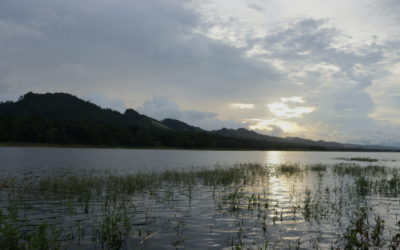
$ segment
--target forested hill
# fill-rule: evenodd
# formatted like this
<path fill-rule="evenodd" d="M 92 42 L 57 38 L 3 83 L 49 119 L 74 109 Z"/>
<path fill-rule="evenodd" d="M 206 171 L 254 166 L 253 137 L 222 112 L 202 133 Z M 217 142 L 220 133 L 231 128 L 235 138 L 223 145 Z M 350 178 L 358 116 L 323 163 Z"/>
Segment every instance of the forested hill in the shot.
<path fill-rule="evenodd" d="M 229 129 L 223 129 L 215 131 L 207 131 L 174 119 L 166 119 L 160 121 L 141 114 L 132 109 L 128 109 L 123 113 L 109 109 L 104 109 L 94 104 L 65 93 L 57 93 L 35 94 L 30 92 L 21 97 L 17 102 L 0 103 L 0 143 L 4 144 L 11 143 L 29 143 L 67 145 L 105 146 L 126 147 L 150 147 L 221 149 L 299 150 L 395 150 L 394 148 L 375 146 L 366 146 L 307 140 L 299 138 L 282 138 L 263 135 L 244 129 L 233 130 Z"/>
<path fill-rule="evenodd" d="M 134 125 L 151 128 L 162 128 L 167 129 L 165 126 L 156 120 L 140 114 L 132 109 L 127 109 L 124 114 L 118 112 L 110 109 L 104 109 L 92 103 L 80 99 L 72 95 L 64 93 L 56 93 L 52 94 L 48 93 L 44 94 L 35 94 L 30 92 L 21 97 L 17 102 L 8 102 L 0 104 L 0 116 L 4 117 L 29 118 L 34 117 L 39 118 L 60 120 L 69 121 L 75 121 L 85 123 L 102 124 L 125 125 Z"/>

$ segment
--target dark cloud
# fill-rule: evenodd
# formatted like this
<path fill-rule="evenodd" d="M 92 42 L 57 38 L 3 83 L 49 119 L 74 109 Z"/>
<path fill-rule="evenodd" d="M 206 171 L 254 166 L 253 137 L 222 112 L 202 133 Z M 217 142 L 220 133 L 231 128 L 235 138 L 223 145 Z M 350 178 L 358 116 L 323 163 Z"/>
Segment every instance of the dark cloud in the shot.
<path fill-rule="evenodd" d="M 266 109 L 267 104 L 279 101 L 281 97 L 302 96 L 307 102 L 307 106 L 317 107 L 315 111 L 295 121 L 318 137 L 325 138 L 328 132 L 337 131 L 350 140 L 359 140 L 389 137 L 396 127 L 375 121 L 370 115 L 377 110 L 376 97 L 368 90 L 378 84 L 387 87 L 382 80 L 390 73 L 389 66 L 399 63 L 399 41 L 395 39 L 382 41 L 377 38 L 360 44 L 353 44 L 353 38 L 331 23 L 329 19 L 304 18 L 286 19 L 262 36 L 247 31 L 239 35 L 244 45 L 233 44 L 221 30 L 220 39 L 211 38 L 209 31 L 216 26 L 229 25 L 232 19 L 211 18 L 205 21 L 197 2 L 178 0 L 115 0 L 73 0 L 69 1 L 53 0 L 1 0 L 0 8 L 0 99 L 13 98 L 28 91 L 43 92 L 61 91 L 76 94 L 99 104 L 121 110 L 126 107 L 141 107 L 140 111 L 159 119 L 171 117 L 205 128 L 238 127 L 242 124 L 231 120 L 260 119 L 273 119 L 273 115 Z M 238 112 L 226 107 L 234 101 L 255 104 L 255 109 Z M 170 96 L 184 107 L 194 107 L 213 112 L 205 112 L 184 109 L 171 100 L 158 97 L 146 102 L 152 96 Z M 263 13 L 263 6 L 252 0 L 245 3 L 258 13 Z M 397 10 L 399 6 L 396 1 L 386 0 L 379 5 Z M 399 101 L 394 95 L 384 105 L 395 107 Z M 272 134 L 286 135 L 282 128 L 275 127 Z M 318 124 L 319 131 L 313 130 L 314 124 Z M 229 27 L 231 32 L 235 33 L 235 27 Z"/>
<path fill-rule="evenodd" d="M 89 0 L 79 1 L 55 1 L 41 0 L 33 2 L 19 0 L 15 1 L 5 0 L 0 4 L 0 24 L 4 22 L 13 38 L 1 39 L 5 44 L 0 53 L 2 57 L 9 61 L 12 68 L 9 85 L 14 85 L 18 82 L 22 82 L 25 88 L 16 90 L 22 93 L 29 90 L 42 91 L 67 91 L 77 93 L 90 93 L 93 88 L 105 92 L 113 88 L 121 95 L 131 92 L 130 98 L 152 94 L 162 94 L 167 89 L 172 92 L 196 96 L 206 93 L 209 98 L 226 98 L 246 92 L 249 84 L 255 89 L 267 83 L 273 85 L 281 77 L 272 67 L 245 57 L 243 50 L 212 39 L 195 31 L 202 28 L 199 16 L 187 1 L 162 1 L 158 0 L 134 1 L 121 0 L 113 2 L 102 0 L 94 2 Z M 5 53 L 5 48 L 12 44 L 16 53 Z"/>

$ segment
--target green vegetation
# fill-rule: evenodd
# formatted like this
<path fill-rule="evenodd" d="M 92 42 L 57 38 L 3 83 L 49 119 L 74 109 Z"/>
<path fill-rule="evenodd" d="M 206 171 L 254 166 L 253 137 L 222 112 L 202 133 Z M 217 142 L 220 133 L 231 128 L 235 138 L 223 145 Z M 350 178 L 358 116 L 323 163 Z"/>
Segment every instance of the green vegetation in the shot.
<path fill-rule="evenodd" d="M 302 172 L 302 168 L 297 164 L 293 164 L 287 163 L 286 164 L 282 164 L 277 167 L 277 171 L 279 174 L 283 174 L 287 176 L 292 176 L 300 174 Z"/>
<path fill-rule="evenodd" d="M 336 159 L 348 161 L 353 161 L 368 162 L 376 162 L 379 160 L 377 159 L 366 157 L 354 157 L 350 158 L 338 158 Z"/>
<path fill-rule="evenodd" d="M 387 170 L 385 167 L 377 165 L 362 166 L 355 164 L 350 164 L 340 163 L 333 166 L 333 171 L 339 175 L 347 175 L 358 176 L 367 174 L 372 175 L 380 175 L 385 174 Z"/>
<path fill-rule="evenodd" d="M 94 170 L 73 172 L 69 171 L 55 175 L 0 179 L 0 192 L 5 195 L 0 196 L 0 249 L 59 249 L 70 248 L 125 249 L 167 246 L 177 248 L 211 247 L 207 243 L 238 249 L 254 248 L 261 249 L 288 248 L 326 248 L 343 249 L 390 248 L 395 249 L 399 246 L 400 232 L 397 228 L 400 187 L 400 170 L 377 166 L 362 166 L 353 164 L 315 165 L 284 164 L 273 166 L 266 166 L 254 163 L 210 168 L 195 168 L 188 170 L 169 170 L 157 173 L 114 174 Z M 296 234 L 288 237 L 288 231 L 296 230 Z"/>
<path fill-rule="evenodd" d="M 325 172 L 327 169 L 327 165 L 323 164 L 314 164 L 307 166 L 309 170 L 310 169 L 311 171 L 320 172 Z"/>

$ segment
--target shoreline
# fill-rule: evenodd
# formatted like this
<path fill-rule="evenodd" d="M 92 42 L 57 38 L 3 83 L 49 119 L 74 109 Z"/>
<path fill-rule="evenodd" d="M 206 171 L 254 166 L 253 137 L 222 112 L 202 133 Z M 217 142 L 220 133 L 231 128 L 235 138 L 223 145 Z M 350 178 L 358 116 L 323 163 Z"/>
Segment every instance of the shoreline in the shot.
<path fill-rule="evenodd" d="M 354 149 L 344 150 L 331 150 L 333 149 L 325 150 L 299 149 L 240 149 L 218 148 L 184 148 L 162 147 L 128 147 L 120 146 L 98 145 L 93 145 L 71 144 L 57 144 L 35 143 L 0 143 L 1 148 L 7 147 L 46 148 L 57 148 L 96 149 L 125 149 L 148 150 L 169 150 L 206 151 L 283 151 L 306 152 L 365 152 L 374 153 L 372 152 L 381 153 L 399 153 L 400 150 L 358 150 Z"/>

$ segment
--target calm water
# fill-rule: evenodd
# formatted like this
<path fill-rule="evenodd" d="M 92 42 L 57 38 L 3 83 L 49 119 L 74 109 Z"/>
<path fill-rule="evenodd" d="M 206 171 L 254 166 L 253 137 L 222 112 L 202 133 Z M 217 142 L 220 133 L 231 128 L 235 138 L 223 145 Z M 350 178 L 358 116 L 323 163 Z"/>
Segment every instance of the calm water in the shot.
<path fill-rule="evenodd" d="M 381 153 L 359 152 L 316 152 L 294 151 L 210 151 L 188 150 L 147 150 L 125 149 L 110 149 L 60 148 L 0 147 L 0 170 L 3 175 L 18 175 L 34 171 L 38 175 L 49 173 L 62 169 L 70 169 L 74 170 L 83 169 L 116 170 L 122 173 L 130 173 L 152 171 L 160 171 L 168 169 L 186 169 L 194 167 L 213 167 L 218 164 L 221 165 L 230 165 L 238 163 L 255 163 L 270 164 L 293 163 L 307 164 L 320 163 L 328 164 L 342 162 L 337 158 L 368 157 L 378 159 L 380 165 L 391 166 L 396 166 L 398 161 L 400 161 L 400 153 Z"/>
<path fill-rule="evenodd" d="M 298 247 L 302 249 L 328 249 L 332 247 L 343 248 L 346 243 L 343 236 L 353 231 L 352 225 L 362 208 L 367 210 L 367 224 L 362 227 L 369 232 L 365 243 L 374 244 L 371 232 L 377 232 L 377 218 L 384 218 L 384 229 L 381 235 L 383 241 L 379 243 L 387 247 L 400 242 L 393 238 L 400 230 L 397 224 L 400 218 L 400 180 L 392 170 L 400 167 L 400 153 L 342 152 L 246 151 L 139 150 L 120 149 L 18 148 L 0 148 L 0 208 L 4 215 L 16 213 L 17 219 L 8 219 L 14 223 L 19 224 L 24 232 L 34 231 L 37 226 L 44 223 L 60 228 L 61 247 L 69 249 L 109 249 L 106 242 L 113 238 L 107 238 L 106 233 L 123 232 L 123 249 L 232 249 L 237 246 L 253 249 L 286 249 Z M 162 172 L 169 169 L 214 168 L 233 165 L 239 163 L 260 163 L 268 169 L 267 174 L 254 176 L 251 181 L 218 185 L 211 185 L 200 181 L 192 183 L 167 180 L 158 186 L 140 191 L 122 193 L 98 192 L 92 190 L 89 196 L 84 193 L 63 195 L 53 194 L 51 188 L 42 190 L 33 185 L 44 177 L 53 177 L 67 170 L 90 179 L 86 170 L 108 171 L 111 175 L 121 175 L 142 172 Z M 342 158 L 365 157 L 379 160 L 375 162 L 354 162 L 363 168 L 369 165 L 379 165 L 388 167 L 383 173 L 379 169 L 361 173 L 347 172 L 338 172 L 333 165 L 337 163 L 353 163 Z M 279 164 L 298 163 L 302 166 L 300 171 L 279 172 Z M 384 181 L 370 186 L 365 194 L 356 184 L 360 179 L 371 183 L 378 179 Z M 15 187 L 1 180 L 16 176 L 21 181 Z M 327 168 L 312 170 L 308 165 L 317 163 L 328 164 Z M 383 184 L 390 183 L 395 190 L 382 190 Z M 68 185 L 88 184 L 73 179 Z M 116 228 L 109 227 L 113 217 Z"/>

